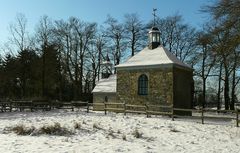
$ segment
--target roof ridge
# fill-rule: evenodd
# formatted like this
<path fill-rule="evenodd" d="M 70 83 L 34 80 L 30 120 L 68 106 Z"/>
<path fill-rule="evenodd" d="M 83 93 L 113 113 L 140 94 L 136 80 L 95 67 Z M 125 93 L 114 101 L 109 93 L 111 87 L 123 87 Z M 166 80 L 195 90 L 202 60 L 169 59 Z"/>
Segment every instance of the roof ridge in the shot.
<path fill-rule="evenodd" d="M 116 66 L 116 68 L 121 67 L 132 67 L 143 66 L 160 65 L 158 66 L 169 64 L 176 64 L 187 68 L 192 69 L 190 66 L 184 63 L 174 55 L 167 49 L 161 45 L 160 46 L 152 50 L 147 47 L 146 47 L 141 51 L 134 56 L 128 59 L 127 61 Z"/>

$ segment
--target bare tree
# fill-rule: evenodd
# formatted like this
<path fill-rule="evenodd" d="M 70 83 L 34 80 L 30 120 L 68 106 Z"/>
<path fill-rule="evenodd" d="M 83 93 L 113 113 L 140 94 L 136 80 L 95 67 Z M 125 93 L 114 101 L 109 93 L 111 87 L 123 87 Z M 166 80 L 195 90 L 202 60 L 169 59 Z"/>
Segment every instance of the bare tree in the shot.
<path fill-rule="evenodd" d="M 41 43 L 41 45 L 45 45 L 46 46 L 50 44 L 53 40 L 52 36 L 53 38 L 53 25 L 52 21 L 49 17 L 45 15 L 46 16 L 42 16 L 39 21 L 39 24 L 37 25 L 36 32 L 37 35 L 36 36 L 37 41 Z"/>
<path fill-rule="evenodd" d="M 94 23 L 87 23 L 83 22 L 76 18 L 70 18 L 68 22 L 66 22 L 61 20 L 56 22 L 55 34 L 56 34 L 58 38 L 58 42 L 62 44 L 62 47 L 66 70 L 71 81 L 73 85 L 74 97 L 74 99 L 78 99 L 82 97 L 83 89 L 83 83 L 84 75 L 87 75 L 84 71 L 84 67 L 86 55 L 88 50 L 89 50 L 89 46 L 94 38 L 96 30 L 96 24 Z"/>
<path fill-rule="evenodd" d="M 128 42 L 128 46 L 131 50 L 131 56 L 135 56 L 134 55 L 138 50 L 142 49 L 142 47 L 146 45 L 146 41 L 144 41 L 145 35 L 144 27 L 142 22 L 139 18 L 139 16 L 135 13 L 131 14 L 127 14 L 124 16 L 125 18 L 124 26 L 126 30 L 126 37 Z"/>
<path fill-rule="evenodd" d="M 230 60 L 231 50 L 232 49 L 228 48 L 229 36 L 230 38 L 229 32 L 225 31 L 221 31 L 221 32 L 215 29 L 216 31 L 214 32 L 215 38 L 214 42 L 213 51 L 214 51 L 221 57 L 223 65 L 224 71 L 224 93 L 225 109 L 227 110 L 229 109 L 230 99 L 229 93 L 230 91 L 230 84 L 229 80 L 231 72 L 230 67 Z"/>
<path fill-rule="evenodd" d="M 97 36 L 95 42 L 95 44 L 97 52 L 97 57 L 98 55 L 97 60 L 97 78 L 99 82 L 100 79 L 101 68 L 101 64 L 103 57 L 105 51 L 106 53 L 107 43 L 107 42 L 104 36 L 102 35 L 104 34 L 101 34 Z"/>
<path fill-rule="evenodd" d="M 100 81 L 101 68 L 101 64 L 105 59 L 105 55 L 107 51 L 107 45 L 106 36 L 105 38 L 101 32 L 96 35 L 94 40 L 90 46 L 90 48 L 87 53 L 86 60 L 86 71 L 90 72 L 87 74 L 91 74 L 91 77 L 88 77 L 89 81 L 92 82 L 91 86 L 88 87 L 91 87 L 90 91 L 94 88 L 96 84 L 96 80 Z"/>
<path fill-rule="evenodd" d="M 210 22 L 215 22 L 217 23 L 215 27 L 212 31 L 212 34 L 215 35 L 216 39 L 216 44 L 215 49 L 216 47 L 216 52 L 220 55 L 223 61 L 222 64 L 223 64 L 224 72 L 224 93 L 225 105 L 225 109 L 234 109 L 234 104 L 236 100 L 236 87 L 239 82 L 237 75 L 236 71 L 237 72 L 239 68 L 239 54 L 240 34 L 239 27 L 240 23 L 239 18 L 239 14 L 240 2 L 236 0 L 220 0 L 215 2 L 212 6 L 209 6 L 205 7 L 204 11 L 209 12 L 212 17 Z M 231 90 L 231 100 L 229 94 L 229 93 Z M 232 78 L 232 83 L 230 83 L 230 82 Z"/>
<path fill-rule="evenodd" d="M 118 22 L 117 20 L 110 16 L 108 16 L 106 21 L 105 22 L 106 25 L 105 34 L 106 37 L 109 38 L 109 42 L 111 46 L 112 53 L 114 58 L 114 65 L 116 65 L 120 64 L 121 59 L 123 55 L 123 53 L 126 47 L 125 42 L 124 44 L 125 38 L 125 30 L 123 24 L 119 23 Z"/>
<path fill-rule="evenodd" d="M 10 41 L 16 46 L 18 51 L 22 51 L 28 47 L 29 39 L 27 31 L 27 20 L 24 14 L 18 14 L 16 15 L 16 19 L 15 23 L 10 24 L 10 32 L 12 36 L 12 38 L 10 38 Z"/>
<path fill-rule="evenodd" d="M 53 36 L 52 31 L 53 27 L 52 22 L 49 18 L 48 16 L 45 16 L 41 17 L 38 26 L 37 24 L 36 35 L 36 41 L 39 42 L 40 42 L 40 53 L 42 57 L 42 82 L 41 80 L 42 86 L 42 97 L 45 97 L 46 95 L 46 61 L 46 51 L 50 46 L 50 40 L 52 39 L 51 36 Z"/>
<path fill-rule="evenodd" d="M 202 81 L 202 106 L 204 109 L 206 102 L 206 82 L 208 77 L 211 76 L 210 73 L 215 64 L 216 59 L 215 55 L 211 50 L 211 36 L 203 32 L 200 32 L 198 37 L 198 41 L 197 43 L 199 47 L 199 52 L 195 55 L 197 56 L 199 60 L 199 65 L 197 66 L 201 69 L 199 70 L 197 69 L 195 70 L 197 75 L 201 77 Z"/>

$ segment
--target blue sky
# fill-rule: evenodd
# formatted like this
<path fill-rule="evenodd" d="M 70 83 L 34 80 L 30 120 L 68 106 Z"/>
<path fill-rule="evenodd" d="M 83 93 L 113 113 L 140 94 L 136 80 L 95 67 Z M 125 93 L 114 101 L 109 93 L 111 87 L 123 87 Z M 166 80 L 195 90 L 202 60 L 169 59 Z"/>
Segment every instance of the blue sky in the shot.
<path fill-rule="evenodd" d="M 184 20 L 191 25 L 195 27 L 200 27 L 206 19 L 206 14 L 202 13 L 199 11 L 202 6 L 210 3 L 213 0 L 0 0 L 0 45 L 4 42 L 6 42 L 9 36 L 9 32 L 8 28 L 10 23 L 14 21 L 17 13 L 24 13 L 28 21 L 28 28 L 30 32 L 32 32 L 36 24 L 41 16 L 46 15 L 53 19 L 67 19 L 72 16 L 77 17 L 84 21 L 92 22 L 96 22 L 102 24 L 105 20 L 107 15 L 109 14 L 114 17 L 121 21 L 124 14 L 129 13 L 138 13 L 141 18 L 144 22 L 148 22 L 152 17 L 151 13 L 153 8 L 158 8 L 157 15 L 161 17 L 172 15 L 177 13 L 183 16 Z"/>

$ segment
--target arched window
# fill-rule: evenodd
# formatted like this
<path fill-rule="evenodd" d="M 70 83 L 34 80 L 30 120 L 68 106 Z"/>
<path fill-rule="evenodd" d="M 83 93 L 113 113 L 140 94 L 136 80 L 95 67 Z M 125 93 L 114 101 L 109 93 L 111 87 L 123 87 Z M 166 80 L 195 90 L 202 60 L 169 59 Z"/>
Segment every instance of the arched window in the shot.
<path fill-rule="evenodd" d="M 144 74 L 142 74 L 138 79 L 138 94 L 141 95 L 147 95 L 148 93 L 148 77 Z"/>

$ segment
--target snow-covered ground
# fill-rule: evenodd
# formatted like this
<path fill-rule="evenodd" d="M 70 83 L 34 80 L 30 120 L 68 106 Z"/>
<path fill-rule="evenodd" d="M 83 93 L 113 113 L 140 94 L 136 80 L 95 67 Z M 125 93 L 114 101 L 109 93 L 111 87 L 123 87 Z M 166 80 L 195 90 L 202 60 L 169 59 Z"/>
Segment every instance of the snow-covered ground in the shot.
<path fill-rule="evenodd" d="M 94 112 L 88 113 L 81 111 L 54 110 L 49 112 L 22 112 L 0 113 L 0 153 L 15 152 L 43 152 L 47 153 L 52 152 L 59 152 L 85 153 L 90 152 L 101 153 L 124 152 L 147 153 L 155 153 L 182 152 L 197 153 L 195 152 L 209 153 L 213 152 L 220 153 L 240 153 L 240 128 L 235 127 L 235 124 L 231 123 L 222 125 L 220 124 L 200 124 L 200 120 L 190 120 L 178 119 L 174 121 L 167 117 L 153 116 L 150 119 L 143 115 L 127 115 L 111 113 L 105 116 L 103 112 Z M 27 127 L 33 126 L 37 129 L 45 125 L 53 125 L 51 124 L 58 123 L 70 130 L 74 134 L 65 136 L 47 135 L 30 135 L 24 136 L 18 135 L 13 132 L 5 131 L 9 127 L 13 127 L 17 125 L 23 125 Z M 73 127 L 77 124 L 81 126 L 77 130 Z M 139 138 L 135 138 L 136 134 L 139 134 Z"/>

